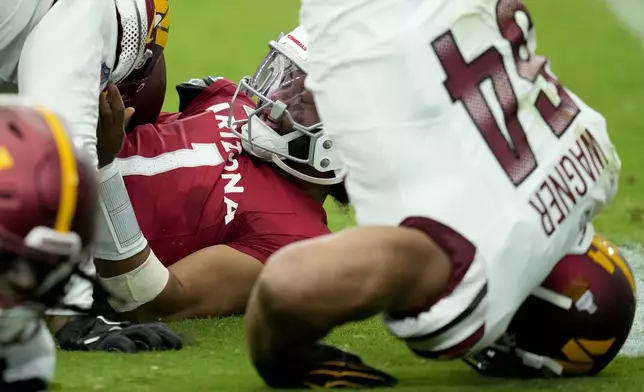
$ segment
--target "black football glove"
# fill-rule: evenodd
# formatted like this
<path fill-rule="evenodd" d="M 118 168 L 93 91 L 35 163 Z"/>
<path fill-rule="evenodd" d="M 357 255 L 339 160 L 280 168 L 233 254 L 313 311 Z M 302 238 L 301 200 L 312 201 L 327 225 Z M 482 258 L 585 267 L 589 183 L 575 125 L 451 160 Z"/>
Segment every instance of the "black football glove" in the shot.
<path fill-rule="evenodd" d="M 141 351 L 174 350 L 182 349 L 183 345 L 180 337 L 164 324 L 160 322 L 137 324 L 129 322 L 118 322 L 110 321 L 101 316 L 96 317 L 90 316 L 83 316 L 69 323 L 59 330 L 56 337 L 62 350 L 74 351 L 107 351 L 129 353 L 135 353 Z"/>
<path fill-rule="evenodd" d="M 331 346 L 320 344 L 316 344 L 288 355 L 288 358 L 283 358 L 275 362 L 259 364 L 255 362 L 255 367 L 268 386 L 282 389 L 303 388 L 313 389 L 326 388 L 324 389 L 351 388 L 355 389 L 392 387 L 397 384 L 397 379 L 383 372 L 364 364 L 358 356 L 343 351 Z"/>

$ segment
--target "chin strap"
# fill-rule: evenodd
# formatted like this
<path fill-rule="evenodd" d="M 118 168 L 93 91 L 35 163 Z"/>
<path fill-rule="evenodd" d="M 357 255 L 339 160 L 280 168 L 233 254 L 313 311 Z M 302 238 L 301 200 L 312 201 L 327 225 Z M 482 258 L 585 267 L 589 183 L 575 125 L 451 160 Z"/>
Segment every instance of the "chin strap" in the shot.
<path fill-rule="evenodd" d="M 541 356 L 518 349 L 515 349 L 515 354 L 521 359 L 523 364 L 531 368 L 537 369 L 541 369 L 547 372 L 549 372 L 557 376 L 561 376 L 564 370 L 563 366 L 554 360 L 548 357 Z"/>
<path fill-rule="evenodd" d="M 561 376 L 564 370 L 562 365 L 550 358 L 530 353 L 520 349 L 497 344 L 483 350 L 475 354 L 464 358 L 464 362 L 473 368 L 479 373 L 483 375 L 493 377 L 516 378 L 530 379 L 531 378 L 540 378 L 546 376 Z"/>

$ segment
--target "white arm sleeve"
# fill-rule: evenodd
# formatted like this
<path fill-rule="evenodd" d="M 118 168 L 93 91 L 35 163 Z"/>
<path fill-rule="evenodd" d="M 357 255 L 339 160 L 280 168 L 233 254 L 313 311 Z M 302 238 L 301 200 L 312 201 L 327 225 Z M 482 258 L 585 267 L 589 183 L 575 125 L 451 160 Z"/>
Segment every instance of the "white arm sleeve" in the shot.
<path fill-rule="evenodd" d="M 18 83 L 20 94 L 27 96 L 62 116 L 76 136 L 75 143 L 89 154 L 94 163 L 98 162 L 96 147 L 96 129 L 98 118 L 98 98 L 107 81 L 103 70 L 114 68 L 118 30 L 114 0 L 93 0 L 89 1 L 67 0 L 59 0 L 32 31 L 26 41 L 22 51 L 18 68 Z"/>

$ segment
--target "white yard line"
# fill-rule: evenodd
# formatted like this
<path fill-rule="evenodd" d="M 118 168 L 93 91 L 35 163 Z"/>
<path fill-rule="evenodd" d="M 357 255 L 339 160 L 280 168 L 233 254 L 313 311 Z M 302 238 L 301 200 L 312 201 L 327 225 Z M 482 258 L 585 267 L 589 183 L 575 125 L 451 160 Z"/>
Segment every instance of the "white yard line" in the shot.
<path fill-rule="evenodd" d="M 642 357 L 644 354 L 644 267 L 644 246 L 638 245 L 625 246 L 621 248 L 621 251 L 628 262 L 636 279 L 636 283 L 638 295 L 636 313 L 634 323 L 632 327 L 631 332 L 620 353 L 621 355 Z M 616 307 L 621 304 L 615 304 Z"/>
<path fill-rule="evenodd" d="M 638 38 L 644 43 L 644 0 L 604 0 L 613 11 L 620 21 Z"/>
<path fill-rule="evenodd" d="M 631 267 L 636 278 L 638 291 L 637 311 L 631 333 L 620 354 L 627 356 L 644 356 L 644 250 L 644 246 L 640 244 L 625 246 L 622 250 Z M 604 0 L 605 2 L 627 29 L 644 44 L 644 0 Z"/>

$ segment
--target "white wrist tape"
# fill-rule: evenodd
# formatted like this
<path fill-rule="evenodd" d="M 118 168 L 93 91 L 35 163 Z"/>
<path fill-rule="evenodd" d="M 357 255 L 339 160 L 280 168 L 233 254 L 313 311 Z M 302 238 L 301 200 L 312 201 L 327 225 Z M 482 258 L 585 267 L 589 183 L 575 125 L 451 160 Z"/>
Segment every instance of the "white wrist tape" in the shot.
<path fill-rule="evenodd" d="M 99 202 L 98 221 L 94 247 L 94 258 L 119 261 L 133 256 L 142 251 L 148 244 L 140 229 L 117 162 L 113 163 L 99 170 Z"/>
<path fill-rule="evenodd" d="M 151 250 L 146 261 L 136 269 L 125 274 L 108 278 L 98 277 L 110 295 L 109 302 L 112 307 L 118 312 L 127 312 L 135 309 L 155 299 L 164 289 L 169 279 L 169 271 L 159 260 Z"/>

